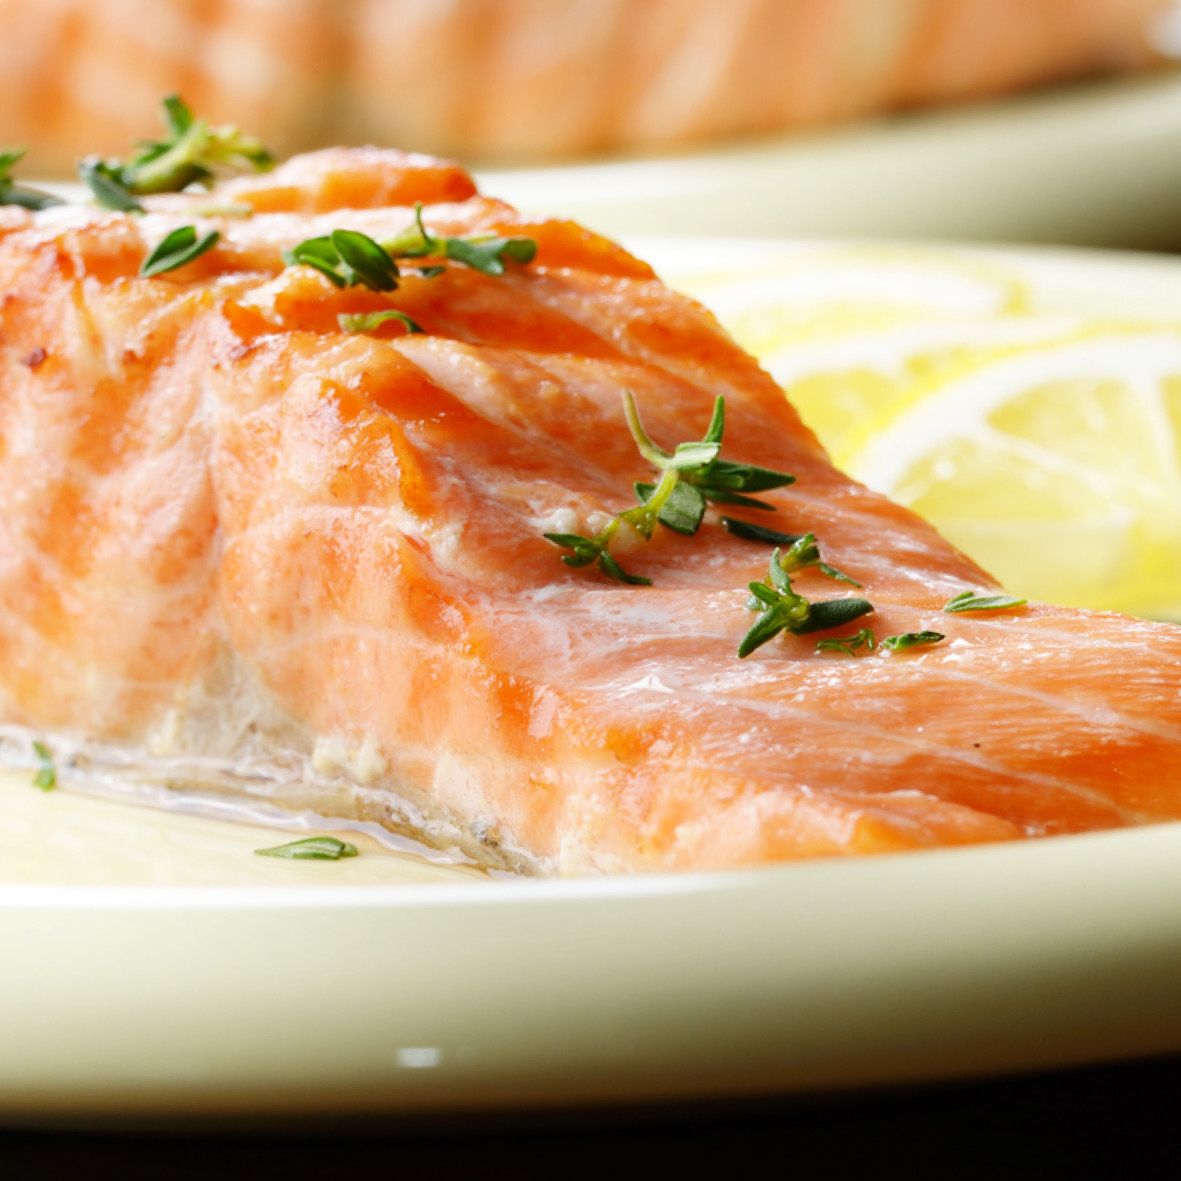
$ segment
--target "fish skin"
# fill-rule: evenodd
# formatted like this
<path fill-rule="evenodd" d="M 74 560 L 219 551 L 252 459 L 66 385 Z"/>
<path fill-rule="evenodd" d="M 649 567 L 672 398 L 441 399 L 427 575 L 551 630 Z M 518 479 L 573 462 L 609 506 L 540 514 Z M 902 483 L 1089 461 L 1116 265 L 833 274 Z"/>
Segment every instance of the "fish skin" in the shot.
<path fill-rule="evenodd" d="M 700 306 L 663 286 L 644 262 L 570 222 L 524 222 L 507 205 L 477 195 L 458 168 L 398 152 L 318 152 L 208 195 L 151 198 L 143 218 L 79 208 L 0 211 L 0 758 L 25 764 L 30 736 L 135 779 L 246 795 L 419 831 L 492 863 L 545 874 L 715 867 L 1027 838 L 1181 818 L 1181 628 L 1126 617 L 1036 604 L 999 615 L 945 615 L 940 606 L 960 589 L 997 584 L 917 517 L 837 473 L 777 387 Z M 780 637 L 741 662 L 734 654 L 748 623 L 745 584 L 765 574 L 769 551 L 726 533 L 712 517 L 694 539 L 663 530 L 620 557 L 655 586 L 635 589 L 562 564 L 543 530 L 623 508 L 644 468 L 622 420 L 620 389 L 633 390 L 653 438 L 668 444 L 702 435 L 716 394 L 727 397 L 726 456 L 795 473 L 798 483 L 765 495 L 778 512 L 751 516 L 789 532 L 815 531 L 828 559 L 863 582 L 878 635 L 935 627 L 947 641 L 909 654 L 845 659 L 815 653 L 817 635 Z M 419 199 L 435 232 L 527 234 L 540 242 L 536 262 L 492 278 L 457 266 L 434 280 L 407 277 L 393 297 L 336 288 L 309 267 L 283 268 L 281 249 L 341 225 L 385 238 L 406 227 Z M 223 234 L 218 246 L 182 269 L 148 280 L 136 272 L 154 242 L 216 203 L 248 201 L 253 217 L 196 218 Z M 426 331 L 342 334 L 338 313 L 402 309 Z M 811 570 L 796 582 L 810 598 L 846 593 Z"/>

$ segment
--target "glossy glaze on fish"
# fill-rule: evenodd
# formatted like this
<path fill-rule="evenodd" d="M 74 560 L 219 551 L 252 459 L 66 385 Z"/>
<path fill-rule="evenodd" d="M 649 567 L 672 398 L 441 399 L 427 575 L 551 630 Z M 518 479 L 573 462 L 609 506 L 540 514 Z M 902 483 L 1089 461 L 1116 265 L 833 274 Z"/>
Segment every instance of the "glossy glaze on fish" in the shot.
<path fill-rule="evenodd" d="M 1181 817 L 1181 628 L 1043 605 L 993 615 L 945 615 L 940 606 L 958 591 L 995 585 L 918 518 L 838 474 L 770 379 L 698 305 L 664 287 L 643 262 L 570 222 L 526 223 L 447 163 L 366 148 L 298 157 L 267 177 L 229 182 L 211 196 L 153 198 L 143 218 L 74 207 L 0 211 L 0 744 L 3 760 L 28 767 L 33 737 L 51 744 L 66 782 L 81 772 L 260 798 L 459 843 L 484 861 L 543 873 L 736 865 L 1066 833 Z M 768 549 L 725 533 L 712 511 L 695 538 L 663 530 L 619 556 L 655 585 L 634 588 L 564 564 L 543 531 L 585 531 L 632 502 L 631 482 L 649 475 L 622 420 L 620 389 L 633 390 L 653 438 L 668 445 L 702 436 L 716 394 L 727 398 L 724 456 L 796 473 L 794 486 L 764 494 L 778 512 L 744 515 L 788 532 L 815 531 L 828 559 L 864 583 L 878 635 L 935 628 L 948 638 L 932 649 L 850 659 L 815 652 L 816 635 L 779 637 L 743 661 L 734 652 L 749 623 L 746 582 L 766 576 Z M 537 260 L 496 277 L 457 266 L 432 279 L 407 276 L 394 294 L 336 288 L 311 267 L 284 267 L 281 250 L 339 226 L 387 239 L 407 227 L 417 200 L 436 233 L 497 232 L 535 237 Z M 145 253 L 174 226 L 219 227 L 222 241 L 195 262 L 156 279 L 137 276 Z M 395 306 L 425 332 L 343 333 L 337 315 Z M 841 592 L 813 570 L 795 584 L 813 599 Z M 252 216 L 200 216 L 224 206 L 250 206 Z"/>

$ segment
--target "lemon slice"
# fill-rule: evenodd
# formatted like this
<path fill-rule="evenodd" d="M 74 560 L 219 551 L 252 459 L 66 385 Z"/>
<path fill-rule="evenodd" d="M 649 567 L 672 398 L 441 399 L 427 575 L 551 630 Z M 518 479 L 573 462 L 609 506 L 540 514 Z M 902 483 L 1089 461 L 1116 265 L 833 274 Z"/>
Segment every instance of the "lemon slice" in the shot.
<path fill-rule="evenodd" d="M 1024 317 L 1011 316 L 992 319 L 929 320 L 795 342 L 765 352 L 758 358 L 782 387 L 806 424 L 818 434 L 839 465 L 854 438 L 886 424 L 911 401 L 914 384 L 960 369 L 978 354 L 990 355 L 1004 346 L 1056 340 L 1077 330 L 1079 321 L 1069 316 Z"/>
<path fill-rule="evenodd" d="M 705 301 L 740 344 L 755 355 L 784 388 L 804 420 L 838 457 L 850 424 L 889 417 L 914 381 L 954 361 L 966 350 L 1061 335 L 1074 321 L 1020 316 L 1029 301 L 1025 281 L 990 261 L 946 251 L 907 247 L 797 247 L 785 254 L 772 251 L 740 268 L 734 266 L 681 277 L 678 285 Z"/>
<path fill-rule="evenodd" d="M 905 400 L 846 438 L 840 459 L 850 474 L 919 512 L 1015 592 L 1060 603 L 1170 615 L 1181 609 L 1181 331 L 1152 328 L 1091 329 L 1063 339 L 980 354 L 906 390 Z"/>
<path fill-rule="evenodd" d="M 796 341 L 843 335 L 851 332 L 930 320 L 987 317 L 1024 311 L 1027 304 L 1026 286 L 1018 277 L 985 260 L 923 249 L 878 247 L 797 249 L 786 256 L 770 250 L 766 257 L 737 269 L 732 267 L 678 277 L 678 286 L 706 303 L 745 349 L 762 358 Z"/>

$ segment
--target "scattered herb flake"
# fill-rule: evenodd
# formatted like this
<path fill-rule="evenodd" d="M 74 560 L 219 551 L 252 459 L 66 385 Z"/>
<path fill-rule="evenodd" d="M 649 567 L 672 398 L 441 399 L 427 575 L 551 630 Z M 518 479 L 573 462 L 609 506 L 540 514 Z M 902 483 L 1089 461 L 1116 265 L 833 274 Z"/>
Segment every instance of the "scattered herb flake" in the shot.
<path fill-rule="evenodd" d="M 854 658 L 862 648 L 867 652 L 872 652 L 877 644 L 872 628 L 864 627 L 851 636 L 840 638 L 830 638 L 816 641 L 816 652 L 839 652 Z"/>
<path fill-rule="evenodd" d="M 46 744 L 38 740 L 34 740 L 32 746 L 38 761 L 38 768 L 34 775 L 32 782 L 34 786 L 43 791 L 53 790 L 57 784 L 57 773 L 53 754 Z"/>
<path fill-rule="evenodd" d="M 328 860 L 334 861 L 359 855 L 356 845 L 328 836 L 317 836 L 302 839 L 278 846 L 253 850 L 257 855 L 287 859 Z"/>
<path fill-rule="evenodd" d="M 933 645 L 941 641 L 945 638 L 944 634 L 929 629 L 917 632 L 908 632 L 885 637 L 880 642 L 881 648 L 891 652 L 904 651 L 916 647 Z"/>

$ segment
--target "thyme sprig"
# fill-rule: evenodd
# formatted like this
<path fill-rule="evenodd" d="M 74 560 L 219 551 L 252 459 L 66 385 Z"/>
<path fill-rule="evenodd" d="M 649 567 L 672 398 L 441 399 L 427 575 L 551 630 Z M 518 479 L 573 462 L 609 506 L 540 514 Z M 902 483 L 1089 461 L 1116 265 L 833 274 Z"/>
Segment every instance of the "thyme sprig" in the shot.
<path fill-rule="evenodd" d="M 853 597 L 812 602 L 797 592 L 792 585 L 789 571 L 802 568 L 776 547 L 770 560 L 768 580 L 764 582 L 753 581 L 747 585 L 752 597 L 747 602 L 748 608 L 758 612 L 758 618 L 745 635 L 738 648 L 738 657 L 743 659 L 784 631 L 799 635 L 841 626 L 875 610 L 867 600 Z"/>
<path fill-rule="evenodd" d="M 62 200 L 54 195 L 40 190 L 18 184 L 11 175 L 14 168 L 24 156 L 26 150 L 22 147 L 0 149 L 0 205 L 12 205 L 35 211 L 62 204 Z"/>
<path fill-rule="evenodd" d="M 595 536 L 546 532 L 543 536 L 557 546 L 571 550 L 561 558 L 568 566 L 581 567 L 597 563 L 603 574 L 630 585 L 652 585 L 649 579 L 627 573 L 609 551 L 610 544 L 624 524 L 645 540 L 650 540 L 658 523 L 688 537 L 699 531 L 708 502 L 737 503 L 774 511 L 774 506 L 742 494 L 782 487 L 795 481 L 793 475 L 720 458 L 725 422 L 725 397 L 719 396 L 715 401 L 710 421 L 703 439 L 681 443 L 670 453 L 656 445 L 644 429 L 632 391 L 622 391 L 623 411 L 633 438 L 642 456 L 660 473 L 658 483 L 638 482 L 633 486 L 639 503 L 612 517 Z"/>
<path fill-rule="evenodd" d="M 90 156 L 79 162 L 79 175 L 101 207 L 124 212 L 143 212 L 138 196 L 166 192 L 179 192 L 195 184 L 208 187 L 217 175 L 270 170 L 275 160 L 259 139 L 244 134 L 231 125 L 215 126 L 196 116 L 178 95 L 167 96 L 162 103 L 166 135 L 163 139 L 141 141 L 137 150 L 127 161 Z"/>
<path fill-rule="evenodd" d="M 433 235 L 424 226 L 420 202 L 415 208 L 414 223 L 394 238 L 382 243 L 359 231 L 335 228 L 328 234 L 309 239 L 284 252 L 284 261 L 289 265 L 308 265 L 321 272 L 336 286 L 342 288 L 361 285 L 378 292 L 397 290 L 402 273 L 399 262 L 438 259 L 456 262 L 485 274 L 499 276 L 505 273 L 507 262 L 528 263 L 536 256 L 537 242 L 527 237 L 513 238 L 491 235 L 448 236 Z M 420 265 L 415 272 L 419 277 L 434 278 L 448 269 L 441 265 Z"/>
<path fill-rule="evenodd" d="M 683 532 L 696 532 L 708 502 L 731 504 L 775 512 L 773 505 L 745 494 L 770 490 L 794 483 L 796 477 L 787 473 L 719 458 L 725 425 L 725 399 L 720 394 L 715 400 L 710 422 L 703 440 L 679 444 L 671 455 L 654 443 L 645 430 L 633 394 L 626 389 L 623 393 L 624 409 L 629 429 L 640 453 L 664 477 L 671 472 L 676 474 L 676 482 L 688 489 L 682 497 L 682 510 L 691 508 L 697 522 L 691 530 L 678 529 Z M 634 486 L 641 499 L 654 494 L 659 485 L 641 483 Z M 677 525 L 661 520 L 676 530 Z"/>
<path fill-rule="evenodd" d="M 427 230 L 422 217 L 423 204 L 419 201 L 415 206 L 413 223 L 393 238 L 382 244 L 387 253 L 395 257 L 407 259 L 438 258 L 457 262 L 485 274 L 499 276 L 505 274 L 507 262 L 522 264 L 530 263 L 537 254 L 537 241 L 527 237 L 508 237 L 490 234 L 459 236 L 447 236 L 434 234 Z M 440 269 L 426 268 L 437 274 Z"/>
<path fill-rule="evenodd" d="M 789 547 L 788 556 L 783 560 L 792 562 L 788 569 L 801 569 L 812 565 L 828 577 L 861 589 L 863 584 L 837 568 L 821 560 L 819 546 L 813 533 L 787 534 L 755 524 L 723 516 L 721 522 L 724 528 L 733 535 L 748 540 Z"/>

